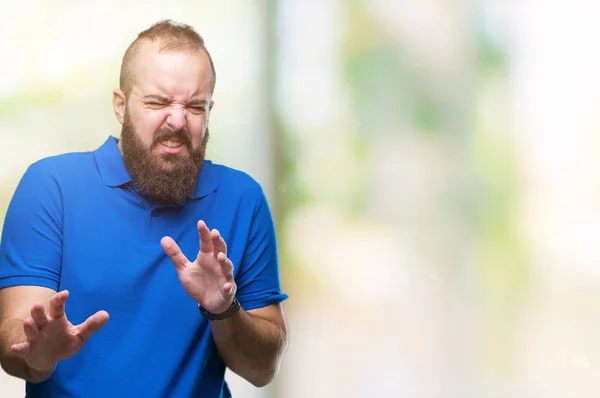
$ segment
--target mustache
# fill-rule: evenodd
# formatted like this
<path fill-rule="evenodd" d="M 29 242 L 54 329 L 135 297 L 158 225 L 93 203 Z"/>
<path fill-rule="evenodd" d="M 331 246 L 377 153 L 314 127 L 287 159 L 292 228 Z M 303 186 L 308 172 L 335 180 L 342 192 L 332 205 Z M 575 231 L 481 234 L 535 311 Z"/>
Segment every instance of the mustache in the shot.
<path fill-rule="evenodd" d="M 190 134 L 182 130 L 173 131 L 175 130 L 160 129 L 156 132 L 154 136 L 152 146 L 155 147 L 161 141 L 167 140 L 171 139 L 180 141 L 190 150 L 192 143 Z"/>

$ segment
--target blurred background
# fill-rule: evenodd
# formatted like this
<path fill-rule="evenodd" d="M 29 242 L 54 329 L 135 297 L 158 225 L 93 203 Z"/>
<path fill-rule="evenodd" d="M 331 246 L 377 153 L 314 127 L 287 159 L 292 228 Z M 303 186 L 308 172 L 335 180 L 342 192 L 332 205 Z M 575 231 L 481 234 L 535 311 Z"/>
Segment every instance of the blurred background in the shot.
<path fill-rule="evenodd" d="M 600 33 L 600 3 L 580 0 L 302 0 L 208 1 L 106 0 L 82 1 L 2 0 L 0 23 L 0 222 L 17 183 L 28 165 L 43 157 L 65 152 L 94 150 L 109 136 L 121 132 L 111 107 L 111 90 L 117 86 L 121 55 L 138 33 L 160 19 L 170 18 L 196 26 L 213 56 L 218 76 L 211 122 L 210 159 L 251 173 L 267 191 L 277 225 L 283 288 L 291 296 L 284 306 L 291 328 L 291 343 L 278 378 L 269 388 L 257 389 L 230 373 L 226 376 L 236 397 L 408 397 L 539 398 L 600 396 L 600 246 L 596 241 L 600 233 L 600 51 L 595 43 Z M 1 373 L 0 397 L 23 397 L 24 383 Z"/>

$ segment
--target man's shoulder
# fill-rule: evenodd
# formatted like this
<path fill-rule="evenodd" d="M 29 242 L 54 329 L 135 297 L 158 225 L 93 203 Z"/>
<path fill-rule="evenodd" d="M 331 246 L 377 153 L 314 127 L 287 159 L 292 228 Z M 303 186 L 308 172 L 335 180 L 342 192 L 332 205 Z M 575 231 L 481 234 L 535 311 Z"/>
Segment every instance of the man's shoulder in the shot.
<path fill-rule="evenodd" d="M 93 169 L 94 161 L 93 152 L 70 152 L 44 157 L 30 164 L 26 171 L 26 175 L 32 178 L 47 178 L 62 179 L 67 177 L 84 173 Z"/>
<path fill-rule="evenodd" d="M 217 180 L 219 189 L 223 189 L 232 192 L 232 191 L 242 193 L 258 195 L 258 194 L 262 194 L 262 188 L 258 180 L 245 171 L 221 164 L 216 163 L 209 161 L 209 168 L 212 178 Z"/>
<path fill-rule="evenodd" d="M 67 152 L 59 154 L 47 156 L 40 159 L 32 163 L 42 165 L 48 167 L 58 168 L 63 167 L 68 167 L 73 165 L 80 164 L 93 159 L 93 151 L 82 151 L 78 152 Z"/>

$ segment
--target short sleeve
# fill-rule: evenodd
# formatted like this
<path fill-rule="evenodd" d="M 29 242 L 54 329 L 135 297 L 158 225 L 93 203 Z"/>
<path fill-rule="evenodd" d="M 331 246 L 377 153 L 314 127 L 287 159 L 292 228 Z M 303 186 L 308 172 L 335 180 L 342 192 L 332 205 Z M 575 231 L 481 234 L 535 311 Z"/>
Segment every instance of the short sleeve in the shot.
<path fill-rule="evenodd" d="M 40 286 L 58 290 L 61 270 L 62 256 L 62 204 L 60 187 L 55 177 L 44 167 L 44 163 L 40 161 L 30 166 L 21 179 L 10 202 L 4 221 L 0 243 L 0 288 L 22 285 L 29 285 Z"/>
<path fill-rule="evenodd" d="M 273 219 L 264 193 L 261 188 L 256 201 L 248 236 L 247 244 L 236 280 L 238 288 L 237 298 L 244 309 L 249 310 L 265 307 L 271 304 L 278 303 L 288 298 L 287 294 L 282 294 L 280 284 L 277 243 Z"/>

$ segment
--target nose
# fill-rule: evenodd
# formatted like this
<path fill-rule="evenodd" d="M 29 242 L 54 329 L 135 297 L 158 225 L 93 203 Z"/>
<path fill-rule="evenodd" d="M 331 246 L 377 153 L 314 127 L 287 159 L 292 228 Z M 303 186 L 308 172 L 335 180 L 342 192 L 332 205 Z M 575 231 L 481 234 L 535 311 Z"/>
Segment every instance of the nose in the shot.
<path fill-rule="evenodd" d="M 167 119 L 167 124 L 173 131 L 177 131 L 182 129 L 186 124 L 186 110 L 184 106 L 174 105 L 170 107 L 170 112 Z"/>

